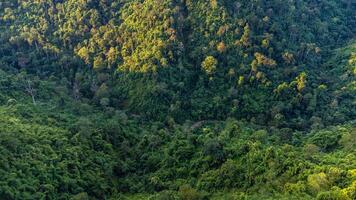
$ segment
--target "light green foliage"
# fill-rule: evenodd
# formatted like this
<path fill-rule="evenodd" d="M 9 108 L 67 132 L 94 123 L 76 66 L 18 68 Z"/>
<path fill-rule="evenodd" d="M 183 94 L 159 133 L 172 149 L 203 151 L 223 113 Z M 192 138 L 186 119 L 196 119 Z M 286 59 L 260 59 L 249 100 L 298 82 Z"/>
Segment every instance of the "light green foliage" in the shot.
<path fill-rule="evenodd" d="M 209 75 L 212 75 L 216 70 L 218 62 L 217 61 L 213 56 L 208 56 L 208 58 L 207 56 L 203 62 L 202 62 L 201 66 L 204 71 Z"/>
<path fill-rule="evenodd" d="M 307 76 L 306 73 L 302 72 L 304 73 L 302 73 L 296 78 L 297 86 L 297 90 L 300 92 L 304 91 L 303 90 L 306 86 L 306 80 Z"/>
<path fill-rule="evenodd" d="M 356 199 L 355 73 L 355 5 L 349 0 L 325 0 L 321 1 L 299 0 L 117 0 L 18 0 L 0 2 L 0 199 L 12 200 L 23 199 L 167 199 L 171 200 L 190 199 L 252 200 L 269 199 L 327 199 L 352 200 Z"/>
<path fill-rule="evenodd" d="M 121 52 L 123 60 L 123 63 L 120 69 L 138 72 L 156 72 L 161 67 L 168 67 L 168 60 L 172 60 L 174 44 L 176 36 L 176 32 L 173 28 L 173 17 L 172 2 L 165 0 L 147 0 L 142 3 L 136 2 L 129 3 L 122 13 L 121 17 L 123 21 L 119 28 L 121 33 L 120 37 L 124 40 Z M 169 46 L 172 49 L 168 49 Z"/>
<path fill-rule="evenodd" d="M 321 191 L 327 190 L 330 186 L 330 184 L 325 173 L 317 173 L 319 174 L 315 174 L 309 175 L 307 180 L 308 182 L 308 186 L 309 186 L 311 191 L 317 194 L 318 193 Z"/>

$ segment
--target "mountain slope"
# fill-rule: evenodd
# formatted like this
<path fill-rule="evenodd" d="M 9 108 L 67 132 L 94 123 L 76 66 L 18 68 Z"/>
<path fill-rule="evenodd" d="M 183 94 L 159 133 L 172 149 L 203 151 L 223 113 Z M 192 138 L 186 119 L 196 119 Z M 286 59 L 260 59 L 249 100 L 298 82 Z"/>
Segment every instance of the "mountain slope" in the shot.
<path fill-rule="evenodd" d="M 337 199 L 350 200 L 356 198 L 355 83 L 355 50 L 356 5 L 352 1 L 274 0 L 267 1 L 225 0 L 21 0 L 0 2 L 0 178 L 0 199 L 228 199 Z"/>

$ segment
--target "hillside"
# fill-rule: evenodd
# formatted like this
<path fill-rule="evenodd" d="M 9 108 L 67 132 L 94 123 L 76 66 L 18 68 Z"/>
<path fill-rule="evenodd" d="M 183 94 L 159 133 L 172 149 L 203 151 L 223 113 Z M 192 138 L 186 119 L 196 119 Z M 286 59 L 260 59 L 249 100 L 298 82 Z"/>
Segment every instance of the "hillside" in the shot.
<path fill-rule="evenodd" d="M 0 199 L 207 199 L 286 199 L 351 200 L 356 198 L 356 81 L 356 4 L 347 0 L 288 0 L 253 1 L 241 0 L 27 0 L 12 1 L 0 1 L 0 178 Z"/>

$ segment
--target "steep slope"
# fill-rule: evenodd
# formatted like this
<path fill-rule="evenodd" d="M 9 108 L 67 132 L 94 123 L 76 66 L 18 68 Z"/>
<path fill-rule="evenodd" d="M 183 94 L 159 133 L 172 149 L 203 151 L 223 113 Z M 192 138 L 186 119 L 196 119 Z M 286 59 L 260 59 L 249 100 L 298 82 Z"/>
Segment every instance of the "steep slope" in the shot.
<path fill-rule="evenodd" d="M 0 111 L 1 116 L 0 123 L 0 144 L 1 160 L 0 173 L 1 177 L 0 186 L 0 195 L 2 199 L 66 199 L 86 191 L 90 197 L 105 198 L 111 196 L 115 188 L 113 182 L 113 177 L 112 169 L 115 163 L 114 155 L 112 145 L 103 139 L 100 134 L 80 131 L 76 133 L 57 125 L 63 122 L 59 120 L 68 120 L 67 116 L 42 116 L 40 110 L 28 108 L 27 104 L 7 107 L 1 106 Z"/>
<path fill-rule="evenodd" d="M 4 31 L 2 39 L 10 42 L 4 42 L 5 61 L 11 65 L 42 76 L 53 74 L 58 78 L 67 78 L 76 98 L 84 98 L 93 99 L 96 104 L 128 110 L 149 119 L 172 119 L 181 122 L 187 119 L 201 120 L 208 119 L 223 119 L 227 116 L 249 119 L 257 123 L 266 124 L 281 118 L 292 124 L 300 123 L 299 128 L 310 126 L 303 120 L 313 117 L 313 111 L 305 112 L 311 103 L 316 89 L 325 82 L 319 80 L 321 66 L 333 48 L 353 37 L 355 30 L 354 4 L 340 1 L 261 1 L 184 1 L 158 0 L 133 1 L 32 1 L 6 2 L 1 4 L 1 24 Z M 314 117 L 323 118 L 322 114 Z"/>
<path fill-rule="evenodd" d="M 356 145 L 355 117 L 356 111 L 355 62 L 356 5 L 351 1 L 326 0 L 322 1 L 306 0 L 237 0 L 25 0 L 0 2 L 0 178 L 0 199 L 242 199 L 336 199 L 351 200 L 356 198 Z"/>

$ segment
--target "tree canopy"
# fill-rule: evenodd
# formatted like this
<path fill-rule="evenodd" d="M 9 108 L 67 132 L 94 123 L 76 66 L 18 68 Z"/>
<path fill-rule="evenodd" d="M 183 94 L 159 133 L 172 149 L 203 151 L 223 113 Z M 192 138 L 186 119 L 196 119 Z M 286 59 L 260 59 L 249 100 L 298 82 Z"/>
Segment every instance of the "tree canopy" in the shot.
<path fill-rule="evenodd" d="M 0 1 L 0 199 L 180 199 L 184 200 L 213 199 L 286 199 L 351 200 L 356 198 L 356 131 L 355 127 L 356 25 L 356 4 L 349 0 L 268 0 L 18 0 Z"/>

